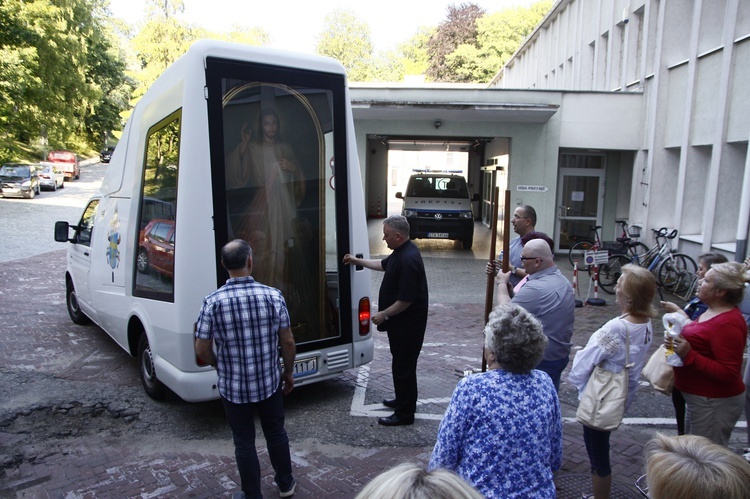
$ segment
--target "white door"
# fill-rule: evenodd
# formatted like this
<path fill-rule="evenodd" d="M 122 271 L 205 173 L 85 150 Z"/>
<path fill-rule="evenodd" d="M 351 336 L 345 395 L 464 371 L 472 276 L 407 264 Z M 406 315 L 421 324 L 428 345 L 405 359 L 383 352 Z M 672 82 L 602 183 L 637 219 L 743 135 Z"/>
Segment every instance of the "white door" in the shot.
<path fill-rule="evenodd" d="M 559 173 L 558 186 L 558 218 L 556 230 L 556 248 L 560 250 L 566 250 L 579 239 L 586 238 L 593 239 L 594 235 L 590 228 L 591 225 L 601 225 L 603 208 L 603 200 L 605 173 L 603 169 L 578 168 L 561 168 Z"/>

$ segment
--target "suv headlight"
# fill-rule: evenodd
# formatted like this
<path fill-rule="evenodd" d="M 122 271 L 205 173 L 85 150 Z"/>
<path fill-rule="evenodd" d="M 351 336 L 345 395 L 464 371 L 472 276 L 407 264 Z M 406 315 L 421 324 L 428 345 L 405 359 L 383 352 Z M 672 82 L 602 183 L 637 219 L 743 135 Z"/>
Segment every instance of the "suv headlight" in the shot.
<path fill-rule="evenodd" d="M 417 217 L 417 210 L 405 209 L 403 211 L 403 216 L 407 218 L 413 218 Z"/>
<path fill-rule="evenodd" d="M 460 211 L 459 217 L 463 219 L 471 219 L 473 218 L 473 214 L 472 211 L 462 211 L 461 213 Z"/>

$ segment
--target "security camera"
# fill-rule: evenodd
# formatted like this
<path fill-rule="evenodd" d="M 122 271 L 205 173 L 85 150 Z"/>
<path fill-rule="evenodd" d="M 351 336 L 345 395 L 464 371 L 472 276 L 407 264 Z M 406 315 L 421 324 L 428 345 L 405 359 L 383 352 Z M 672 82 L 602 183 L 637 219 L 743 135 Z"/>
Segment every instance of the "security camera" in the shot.
<path fill-rule="evenodd" d="M 434 123 L 434 127 L 437 129 L 441 127 L 442 125 L 442 121 L 440 120 L 435 120 Z"/>

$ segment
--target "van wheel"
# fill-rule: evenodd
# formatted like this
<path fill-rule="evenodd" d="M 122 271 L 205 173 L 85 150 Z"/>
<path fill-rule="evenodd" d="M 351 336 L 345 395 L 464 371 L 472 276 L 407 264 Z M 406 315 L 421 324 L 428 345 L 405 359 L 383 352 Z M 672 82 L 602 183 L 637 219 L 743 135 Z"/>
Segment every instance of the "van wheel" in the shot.
<path fill-rule="evenodd" d="M 463 249 L 468 250 L 470 250 L 472 247 L 473 243 L 473 239 L 462 240 Z"/>
<path fill-rule="evenodd" d="M 67 308 L 70 318 L 75 324 L 82 325 L 90 324 L 90 318 L 83 313 L 80 308 L 77 299 L 75 289 L 69 278 L 66 282 L 66 300 Z"/>
<path fill-rule="evenodd" d="M 139 378 L 145 391 L 148 396 L 155 400 L 165 400 L 166 396 L 166 386 L 158 380 L 156 376 L 153 360 L 153 355 L 146 333 L 142 332 L 140 337 L 138 351 Z"/>
<path fill-rule="evenodd" d="M 140 273 L 147 273 L 149 268 L 149 264 L 148 255 L 145 249 L 140 249 L 137 258 L 137 268 Z"/>

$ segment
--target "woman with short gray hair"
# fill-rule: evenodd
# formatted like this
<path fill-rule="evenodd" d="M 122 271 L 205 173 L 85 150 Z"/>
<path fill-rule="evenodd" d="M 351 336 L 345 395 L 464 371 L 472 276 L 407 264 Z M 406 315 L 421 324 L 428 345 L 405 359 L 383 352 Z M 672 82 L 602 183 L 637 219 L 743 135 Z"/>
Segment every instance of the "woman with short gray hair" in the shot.
<path fill-rule="evenodd" d="M 437 440 L 428 469 L 444 468 L 454 471 L 488 498 L 534 497 L 539 498 L 555 498 L 553 473 L 560 468 L 562 460 L 562 421 L 557 393 L 550 377 L 544 372 L 533 369 L 542 358 L 547 342 L 540 322 L 520 306 L 509 303 L 498 307 L 492 312 L 485 328 L 484 354 L 489 370 L 466 377 L 458 383 L 439 429 Z"/>

